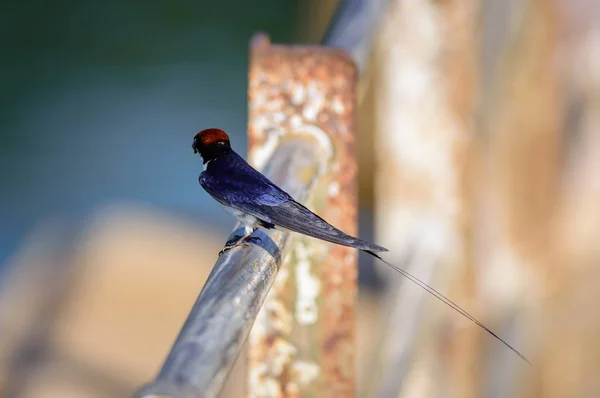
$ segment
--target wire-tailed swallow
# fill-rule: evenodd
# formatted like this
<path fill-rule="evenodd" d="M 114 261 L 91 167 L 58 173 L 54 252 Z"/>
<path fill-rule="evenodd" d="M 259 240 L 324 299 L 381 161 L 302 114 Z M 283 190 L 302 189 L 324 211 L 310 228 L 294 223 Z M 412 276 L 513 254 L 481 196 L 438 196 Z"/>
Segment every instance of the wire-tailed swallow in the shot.
<path fill-rule="evenodd" d="M 232 149 L 228 135 L 222 129 L 210 128 L 199 132 L 195 135 L 192 146 L 194 153 L 199 153 L 203 160 L 204 170 L 199 177 L 199 184 L 230 213 L 236 217 L 245 227 L 244 235 L 235 237 L 227 242 L 220 254 L 235 247 L 248 245 L 252 241 L 261 240 L 250 235 L 260 227 L 268 229 L 278 228 L 285 229 L 333 243 L 361 250 L 377 258 L 485 330 L 504 344 L 528 363 L 530 363 L 521 353 L 452 301 L 428 285 L 401 268 L 383 259 L 377 252 L 387 252 L 387 249 L 348 235 L 331 225 L 307 208 L 296 201 L 288 194 L 251 166 Z"/>

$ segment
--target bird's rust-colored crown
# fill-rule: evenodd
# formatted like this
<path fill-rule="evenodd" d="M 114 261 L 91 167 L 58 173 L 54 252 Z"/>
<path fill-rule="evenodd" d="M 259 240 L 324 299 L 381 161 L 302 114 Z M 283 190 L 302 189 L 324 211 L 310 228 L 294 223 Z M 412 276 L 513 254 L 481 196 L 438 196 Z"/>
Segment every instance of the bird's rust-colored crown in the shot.
<path fill-rule="evenodd" d="M 219 141 L 224 141 L 229 142 L 229 138 L 227 134 L 223 130 L 216 128 L 210 128 L 201 131 L 196 134 L 195 139 L 199 141 L 204 146 L 212 144 Z"/>

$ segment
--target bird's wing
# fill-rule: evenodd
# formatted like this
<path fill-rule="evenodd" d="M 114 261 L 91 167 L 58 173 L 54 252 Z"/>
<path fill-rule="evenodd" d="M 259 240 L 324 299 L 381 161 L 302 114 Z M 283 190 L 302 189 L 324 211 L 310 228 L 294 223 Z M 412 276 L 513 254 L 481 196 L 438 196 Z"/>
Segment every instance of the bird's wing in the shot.
<path fill-rule="evenodd" d="M 260 214 L 254 213 L 249 208 L 248 212 L 256 217 L 260 218 L 277 226 L 299 233 L 326 241 L 362 250 L 368 250 L 376 252 L 384 252 L 389 250 L 384 248 L 359 239 L 346 234 L 333 226 L 304 206 L 292 199 L 292 200 L 273 206 L 262 206 L 260 209 Z"/>
<path fill-rule="evenodd" d="M 387 251 L 387 249 L 353 237 L 342 232 L 296 201 L 284 191 L 268 180 L 263 176 L 265 180 L 220 178 L 216 180 L 207 176 L 200 179 L 200 184 L 210 195 L 223 204 L 249 214 L 269 224 L 330 242 L 363 250 L 371 250 L 377 252 Z"/>
<path fill-rule="evenodd" d="M 254 169 L 246 169 L 242 173 L 214 175 L 203 172 L 200 176 L 199 181 L 201 186 L 215 199 L 225 205 L 250 213 L 247 209 L 252 208 L 266 206 L 275 206 L 293 200 L 291 196 L 272 183 L 265 177 Z"/>
<path fill-rule="evenodd" d="M 387 249 L 350 236 L 334 227 L 304 206 L 296 201 L 287 193 L 273 183 L 266 177 L 243 161 L 238 155 L 226 162 L 214 164 L 209 173 L 203 172 L 200 177 L 199 182 L 206 191 L 218 201 L 225 205 L 247 213 L 266 223 L 330 242 L 363 250 L 369 250 L 377 252 L 387 251 Z"/>

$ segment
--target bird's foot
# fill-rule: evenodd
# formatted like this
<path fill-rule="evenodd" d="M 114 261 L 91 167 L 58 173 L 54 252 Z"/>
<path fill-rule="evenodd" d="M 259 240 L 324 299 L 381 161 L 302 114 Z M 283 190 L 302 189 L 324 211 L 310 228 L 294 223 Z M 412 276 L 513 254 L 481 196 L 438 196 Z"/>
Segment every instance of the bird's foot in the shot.
<path fill-rule="evenodd" d="M 261 243 L 262 241 L 263 240 L 259 237 L 249 236 L 245 238 L 243 244 L 248 246 L 251 244 L 248 242 L 254 242 Z"/>
<path fill-rule="evenodd" d="M 232 249 L 236 247 L 242 246 L 247 247 L 251 245 L 251 242 L 262 242 L 262 239 L 259 237 L 247 236 L 245 237 L 237 235 L 231 239 L 227 241 L 223 249 L 219 252 L 219 256 L 220 256 L 227 251 Z"/>
<path fill-rule="evenodd" d="M 235 235 L 232 239 L 228 240 L 225 245 L 225 248 L 230 247 L 234 247 L 244 236 L 239 235 Z"/>

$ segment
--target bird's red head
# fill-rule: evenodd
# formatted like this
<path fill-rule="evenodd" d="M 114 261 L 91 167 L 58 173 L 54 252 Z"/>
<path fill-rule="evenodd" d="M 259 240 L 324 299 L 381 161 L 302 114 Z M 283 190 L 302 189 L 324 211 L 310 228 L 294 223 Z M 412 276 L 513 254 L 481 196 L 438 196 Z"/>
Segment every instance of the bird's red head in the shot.
<path fill-rule="evenodd" d="M 200 131 L 195 135 L 192 146 L 194 153 L 200 153 L 203 159 L 205 164 L 209 161 L 231 150 L 230 141 L 228 135 L 223 130 L 216 128 L 210 128 Z"/>
<path fill-rule="evenodd" d="M 194 143 L 198 142 L 202 145 L 209 145 L 221 141 L 229 142 L 229 138 L 227 134 L 223 130 L 216 128 L 210 128 L 201 131 L 197 133 L 194 139 Z"/>

